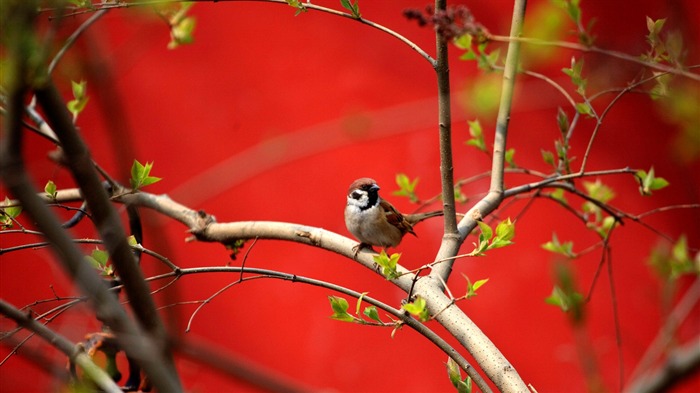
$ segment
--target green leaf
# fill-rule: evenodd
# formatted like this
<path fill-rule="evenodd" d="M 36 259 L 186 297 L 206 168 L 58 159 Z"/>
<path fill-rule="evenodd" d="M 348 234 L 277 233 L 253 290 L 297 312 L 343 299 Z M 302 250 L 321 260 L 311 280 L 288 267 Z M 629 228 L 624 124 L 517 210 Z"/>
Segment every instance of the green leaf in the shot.
<path fill-rule="evenodd" d="M 487 279 L 477 280 L 476 282 L 472 283 L 469 278 L 465 275 L 463 274 L 464 277 L 467 281 L 467 292 L 465 296 L 466 299 L 473 297 L 477 295 L 476 291 L 481 287 L 489 281 L 488 277 Z"/>
<path fill-rule="evenodd" d="M 582 77 L 582 73 L 584 62 L 582 58 L 578 60 L 574 57 L 572 57 L 571 64 L 571 68 L 563 68 L 562 71 L 565 74 L 570 77 L 572 84 L 577 87 L 577 91 L 581 96 L 585 96 L 585 92 L 587 84 L 587 79 Z"/>
<path fill-rule="evenodd" d="M 196 18 L 189 16 L 183 18 L 176 23 L 171 26 L 171 41 L 168 43 L 167 48 L 172 50 L 182 45 L 190 44 L 194 42 L 194 38 L 193 34 L 196 24 Z"/>
<path fill-rule="evenodd" d="M 506 218 L 508 219 L 502 221 L 497 225 L 496 230 L 496 239 L 502 242 L 508 242 L 510 245 L 510 241 L 514 238 L 515 234 L 515 226 L 513 222 L 511 222 L 510 218 Z"/>
<path fill-rule="evenodd" d="M 559 188 L 557 189 L 556 189 L 550 193 L 550 197 L 556 200 L 565 205 L 568 205 L 568 202 L 565 196 L 565 193 L 563 189 Z"/>
<path fill-rule="evenodd" d="M 427 309 L 426 301 L 421 297 L 417 297 L 413 302 L 402 305 L 402 308 L 419 319 L 419 320 L 424 322 L 430 319 L 429 311 Z"/>
<path fill-rule="evenodd" d="M 361 293 L 357 300 L 356 305 L 355 313 L 358 314 L 359 314 L 361 306 L 362 301 L 365 295 L 369 293 L 368 292 L 365 292 Z"/>
<path fill-rule="evenodd" d="M 469 34 L 464 34 L 462 35 L 454 38 L 453 41 L 454 44 L 457 48 L 465 50 L 472 50 L 472 48 L 473 36 Z"/>
<path fill-rule="evenodd" d="M 104 276 L 112 276 L 114 273 L 112 266 L 108 266 L 109 254 L 105 251 L 96 248 L 92 251 L 91 255 L 83 257 L 89 263 Z"/>
<path fill-rule="evenodd" d="M 675 260 L 680 261 L 690 260 L 688 249 L 687 240 L 684 234 L 679 239 L 674 245 L 672 249 L 672 256 Z"/>
<path fill-rule="evenodd" d="M 542 248 L 548 251 L 566 256 L 568 258 L 576 258 L 577 256 L 573 251 L 573 243 L 572 241 L 561 243 L 560 242 L 556 234 L 557 233 L 553 233 L 552 238 L 553 239 L 542 245 Z"/>
<path fill-rule="evenodd" d="M 138 190 L 144 187 L 153 184 L 163 179 L 158 177 L 150 176 L 150 173 L 154 162 L 148 163 L 147 161 L 146 165 L 142 165 L 138 160 L 134 160 L 131 170 L 131 178 L 130 180 L 131 186 L 134 190 Z"/>
<path fill-rule="evenodd" d="M 129 246 L 133 247 L 138 245 L 138 243 L 134 235 L 130 235 L 127 239 Z"/>
<path fill-rule="evenodd" d="M 372 320 L 377 321 L 375 322 L 383 323 L 380 318 L 378 314 L 377 308 L 374 306 L 369 306 L 364 309 L 363 314 Z"/>
<path fill-rule="evenodd" d="M 448 360 L 446 365 L 449 379 L 454 386 L 457 387 L 459 382 L 461 382 L 461 372 L 456 362 L 452 358 L 448 357 Z"/>
<path fill-rule="evenodd" d="M 397 278 L 399 274 L 396 269 L 396 267 L 400 258 L 401 254 L 395 253 L 390 256 L 386 254 L 385 250 L 383 250 L 379 253 L 381 254 L 373 255 L 374 262 L 378 264 L 382 269 L 382 274 L 387 280 L 391 280 Z"/>
<path fill-rule="evenodd" d="M 556 168 L 556 162 L 555 164 L 554 154 L 550 151 L 542 149 L 541 152 L 542 158 L 545 163 L 551 166 Z"/>
<path fill-rule="evenodd" d="M 561 263 L 556 266 L 556 275 L 557 283 L 553 288 L 551 295 L 545 299 L 545 303 L 559 307 L 563 311 L 569 314 L 572 323 L 579 324 L 583 322 L 584 314 L 584 296 L 576 290 L 574 277 L 572 271 L 568 265 Z"/>
<path fill-rule="evenodd" d="M 459 185 L 455 185 L 454 190 L 455 201 L 459 203 L 465 203 L 468 201 L 468 197 L 463 193 L 460 186 Z"/>
<path fill-rule="evenodd" d="M 555 286 L 552 291 L 551 295 L 545 299 L 545 303 L 559 307 L 562 311 L 567 312 L 572 312 L 575 308 L 580 307 L 583 300 L 582 294 L 576 292 L 574 293 L 566 293 L 561 287 Z"/>
<path fill-rule="evenodd" d="M 96 249 L 92 251 L 91 256 L 94 260 L 98 262 L 100 266 L 106 266 L 107 262 L 108 262 L 109 256 L 107 252 L 96 248 Z"/>
<path fill-rule="evenodd" d="M 480 151 L 486 152 L 487 150 L 482 128 L 478 119 L 476 120 L 467 122 L 469 126 L 469 132 L 472 138 L 467 140 L 465 143 L 470 146 L 476 147 Z"/>
<path fill-rule="evenodd" d="M 87 90 L 87 82 L 85 81 L 76 82 L 71 80 L 71 83 L 74 99 L 68 102 L 67 107 L 72 114 L 75 122 L 75 120 L 82 111 L 83 111 L 87 104 L 89 98 L 86 94 Z"/>
<path fill-rule="evenodd" d="M 354 322 L 355 318 L 347 312 L 349 305 L 347 301 L 343 298 L 335 296 L 328 296 L 333 312 L 331 316 L 332 319 L 347 322 Z"/>
<path fill-rule="evenodd" d="M 637 171 L 636 174 L 637 177 L 640 181 L 640 185 L 639 190 L 641 194 L 647 196 L 652 194 L 652 191 L 658 190 L 667 187 L 670 183 L 663 178 L 655 177 L 654 167 L 651 167 L 648 173 L 642 170 Z"/>
<path fill-rule="evenodd" d="M 557 117 L 557 124 L 560 131 L 563 136 L 565 136 L 568 132 L 570 126 L 568 117 L 565 111 L 560 107 L 558 108 Z"/>
<path fill-rule="evenodd" d="M 589 117 L 595 117 L 595 115 L 592 108 L 588 102 L 579 102 L 581 103 L 576 103 L 575 107 L 578 113 L 585 115 Z"/>
<path fill-rule="evenodd" d="M 469 255 L 476 256 L 483 256 L 485 251 L 489 248 L 489 242 L 493 235 L 493 231 L 489 225 L 482 221 L 476 221 L 480 229 L 480 233 L 478 238 L 478 242 L 475 246 L 475 249 Z"/>
<path fill-rule="evenodd" d="M 419 200 L 415 191 L 417 184 L 419 180 L 418 178 L 411 180 L 406 174 L 401 173 L 397 174 L 395 179 L 396 183 L 399 187 L 399 190 L 393 192 L 393 195 L 399 196 L 403 196 L 408 197 L 411 202 L 414 203 L 418 202 Z"/>
<path fill-rule="evenodd" d="M 615 226 L 617 222 L 615 218 L 615 217 L 610 216 L 606 216 L 602 221 L 600 225 L 596 228 L 596 232 L 603 238 L 607 238 L 608 235 L 610 231 Z"/>
<path fill-rule="evenodd" d="M 505 161 L 511 169 L 512 168 L 517 168 L 517 166 L 514 160 L 515 149 L 511 148 L 506 150 L 505 155 Z"/>
<path fill-rule="evenodd" d="M 478 221 L 477 223 L 481 231 L 480 240 L 484 240 L 486 241 L 490 240 L 493 236 L 493 231 L 491 227 L 486 223 L 482 221 Z"/>
<path fill-rule="evenodd" d="M 458 393 L 472 393 L 472 379 L 468 376 L 462 381 L 461 375 L 461 371 L 458 365 L 453 359 L 448 357 L 448 360 L 446 366 L 448 374 L 450 381 L 457 390 Z"/>
<path fill-rule="evenodd" d="M 49 197 L 50 198 L 56 200 L 57 190 L 56 184 L 53 181 L 49 180 L 46 184 L 44 190 Z"/>
<path fill-rule="evenodd" d="M 296 16 L 303 12 L 307 12 L 308 10 L 307 8 L 302 1 L 298 0 L 286 0 L 287 4 L 296 9 L 295 16 Z"/>
<path fill-rule="evenodd" d="M 353 3 L 349 0 L 340 0 L 341 5 L 346 9 L 350 11 L 354 18 L 359 19 L 361 16 L 357 2 L 357 0 Z"/>
<path fill-rule="evenodd" d="M 4 227 L 8 227 L 8 228 L 13 226 L 13 219 L 19 216 L 22 210 L 22 206 L 14 206 L 2 207 L 0 210 L 1 214 L 0 215 L 0 224 Z M 4 200 L 4 205 L 9 205 L 12 201 L 6 196 Z"/>
<path fill-rule="evenodd" d="M 592 198 L 597 200 L 602 203 L 607 203 L 615 197 L 615 194 L 612 189 L 601 182 L 599 178 L 594 182 L 583 181 L 583 184 L 588 196 Z"/>
<path fill-rule="evenodd" d="M 678 240 L 674 243 L 670 249 L 665 243 L 657 246 L 652 251 L 649 260 L 650 263 L 665 280 L 675 280 L 682 276 L 691 274 L 696 276 L 700 276 L 700 253 L 696 254 L 695 259 L 692 258 L 688 246 L 686 235 L 681 235 Z"/>

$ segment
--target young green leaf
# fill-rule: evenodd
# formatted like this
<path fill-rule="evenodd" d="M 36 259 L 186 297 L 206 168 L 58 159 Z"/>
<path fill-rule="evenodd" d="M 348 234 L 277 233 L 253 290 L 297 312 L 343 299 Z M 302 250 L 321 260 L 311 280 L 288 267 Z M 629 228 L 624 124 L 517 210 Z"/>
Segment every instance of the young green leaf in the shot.
<path fill-rule="evenodd" d="M 395 179 L 396 183 L 399 187 L 399 190 L 393 192 L 393 195 L 399 196 L 403 196 L 408 197 L 411 202 L 414 203 L 418 202 L 419 200 L 415 191 L 417 184 L 419 180 L 418 178 L 411 180 L 407 175 L 403 173 L 397 174 Z"/>
<path fill-rule="evenodd" d="M 328 296 L 333 312 L 330 318 L 337 320 L 347 322 L 354 322 L 355 318 L 347 312 L 349 305 L 347 301 L 343 298 L 335 296 Z"/>
<path fill-rule="evenodd" d="M 364 309 L 363 314 L 372 320 L 377 321 L 375 322 L 383 323 L 380 318 L 378 314 L 377 308 L 374 306 L 369 306 Z"/>
<path fill-rule="evenodd" d="M 476 148 L 481 151 L 486 152 L 487 150 L 482 128 L 478 119 L 476 120 L 467 122 L 469 126 L 469 132 L 472 137 L 465 142 L 467 145 L 472 146 Z"/>
<path fill-rule="evenodd" d="M 670 248 L 664 243 L 658 245 L 652 251 L 649 260 L 650 263 L 665 280 L 675 280 L 682 276 L 691 274 L 696 276 L 700 276 L 700 253 L 696 253 L 695 258 L 692 258 L 685 235 L 681 235 L 677 241 Z"/>
<path fill-rule="evenodd" d="M 418 296 L 413 302 L 402 305 L 403 309 L 419 319 L 419 320 L 424 322 L 430 319 L 430 315 L 427 309 L 426 300 Z"/>
<path fill-rule="evenodd" d="M 491 227 L 486 223 L 482 221 L 478 221 L 477 224 L 478 225 L 481 232 L 479 239 L 481 241 L 489 241 L 493 236 L 493 231 Z"/>
<path fill-rule="evenodd" d="M 488 249 L 490 239 L 493 237 L 493 231 L 489 225 L 482 221 L 477 221 L 480 231 L 478 238 L 478 243 L 475 244 L 475 249 L 469 254 L 475 256 L 483 256 L 485 251 Z"/>
<path fill-rule="evenodd" d="M 382 274 L 387 280 L 391 280 L 397 278 L 399 274 L 396 268 L 398 261 L 400 258 L 401 254 L 395 253 L 390 256 L 386 254 L 385 250 L 383 250 L 378 254 L 373 256 L 374 262 L 378 264 L 382 269 Z"/>
<path fill-rule="evenodd" d="M 57 189 L 56 185 L 53 181 L 49 180 L 46 184 L 44 190 L 48 197 L 54 200 L 56 199 L 57 193 Z"/>
<path fill-rule="evenodd" d="M 286 0 L 287 4 L 296 9 L 295 16 L 296 16 L 303 12 L 307 12 L 308 10 L 307 8 L 302 1 L 298 0 Z"/>
<path fill-rule="evenodd" d="M 22 210 L 22 206 L 7 206 L 9 207 L 4 207 L 0 209 L 0 225 L 4 228 L 8 228 L 13 226 L 13 219 L 19 216 Z M 5 206 L 9 205 L 11 202 L 9 198 L 5 196 L 4 203 Z"/>
<path fill-rule="evenodd" d="M 134 160 L 131 170 L 131 178 L 130 180 L 131 186 L 134 190 L 138 190 L 144 187 L 152 184 L 157 182 L 162 179 L 158 177 L 150 176 L 150 174 L 153 164 L 153 162 L 142 165 L 138 160 Z"/>
<path fill-rule="evenodd" d="M 576 103 L 575 107 L 578 113 L 582 114 L 589 117 L 595 117 L 594 111 L 593 110 L 589 102 L 585 101 L 587 102 L 584 102 Z"/>
<path fill-rule="evenodd" d="M 568 202 L 565 196 L 564 190 L 560 188 L 557 188 L 549 194 L 550 197 L 555 200 L 565 205 L 568 205 Z"/>
<path fill-rule="evenodd" d="M 561 263 L 556 266 L 556 277 L 557 283 L 554 287 L 550 296 L 545 299 L 545 303 L 559 307 L 563 311 L 569 314 L 572 323 L 577 324 L 583 323 L 585 301 L 583 295 L 576 290 L 575 280 L 571 269 L 568 264 Z"/>
<path fill-rule="evenodd" d="M 553 233 L 552 238 L 553 239 L 542 245 L 542 248 L 548 251 L 566 256 L 568 258 L 576 258 L 577 256 L 573 251 L 573 243 L 572 241 L 561 243 L 560 242 L 556 234 L 557 233 Z"/>
<path fill-rule="evenodd" d="M 565 111 L 560 107 L 558 108 L 557 117 L 557 123 L 560 133 L 564 136 L 567 134 L 570 126 L 568 117 Z"/>
<path fill-rule="evenodd" d="M 667 187 L 670 183 L 663 178 L 659 177 L 655 177 L 654 167 L 651 167 L 648 173 L 642 170 L 637 171 L 636 175 L 639 180 L 640 184 L 639 190 L 641 195 L 648 196 L 652 194 L 652 191 L 658 190 Z"/>
<path fill-rule="evenodd" d="M 517 164 L 514 162 L 515 148 L 511 148 L 506 150 L 504 159 L 509 168 L 517 168 Z"/>
<path fill-rule="evenodd" d="M 556 168 L 556 162 L 555 164 L 554 154 L 550 151 L 542 149 L 541 152 L 542 158 L 545 163 L 555 168 Z"/>
<path fill-rule="evenodd" d="M 602 203 L 607 203 L 615 197 L 615 194 L 612 189 L 601 182 L 599 178 L 594 182 L 583 181 L 583 184 L 588 196 Z"/>
<path fill-rule="evenodd" d="M 171 41 L 168 43 L 167 48 L 172 50 L 182 45 L 190 44 L 194 42 L 194 38 L 193 33 L 196 25 L 196 21 L 194 17 L 188 16 L 180 20 L 179 20 L 177 24 L 171 26 Z"/>
<path fill-rule="evenodd" d="M 450 381 L 457 390 L 458 393 L 472 393 L 472 380 L 468 375 L 463 381 L 461 377 L 461 372 L 459 367 L 453 359 L 448 357 L 448 360 L 446 366 L 448 374 Z"/>
<path fill-rule="evenodd" d="M 74 121 L 76 120 L 79 114 L 83 111 L 86 106 L 89 99 L 86 93 L 87 89 L 87 81 L 74 82 L 76 81 L 71 81 L 72 88 L 74 99 L 68 102 L 67 105 L 68 110 L 72 113 Z"/>
<path fill-rule="evenodd" d="M 171 41 L 168 43 L 167 48 L 173 50 L 181 45 L 194 43 L 193 33 L 196 23 L 196 21 L 194 17 L 188 15 L 188 13 L 194 4 L 194 2 L 183 2 L 179 4 L 179 9 L 167 18 L 170 28 Z"/>
<path fill-rule="evenodd" d="M 109 255 L 107 252 L 96 248 L 92 251 L 91 255 L 83 257 L 89 263 L 104 276 L 113 276 L 114 272 L 112 266 L 108 266 Z"/>
<path fill-rule="evenodd" d="M 582 58 L 578 60 L 574 57 L 572 57 L 571 64 L 571 68 L 563 68 L 562 71 L 565 74 L 570 77 L 572 84 L 577 87 L 577 91 L 581 96 L 585 96 L 585 92 L 587 84 L 587 79 L 582 77 L 582 73 L 584 62 Z M 581 112 L 578 108 L 577 104 L 577 110 Z"/>
<path fill-rule="evenodd" d="M 94 259 L 98 262 L 100 266 L 106 266 L 109 256 L 107 252 L 96 248 L 96 249 L 92 251 L 91 256 Z"/>
<path fill-rule="evenodd" d="M 353 4 L 351 0 L 340 0 L 342 6 L 346 9 L 350 11 L 354 18 L 359 19 L 361 16 L 358 5 L 357 0 L 356 0 Z"/>
<path fill-rule="evenodd" d="M 476 291 L 481 287 L 489 281 L 488 277 L 487 279 L 477 280 L 476 282 L 472 283 L 469 278 L 465 275 L 463 274 L 464 277 L 467 281 L 467 291 L 464 297 L 465 298 L 467 299 L 473 297 L 477 295 Z"/>
<path fill-rule="evenodd" d="M 454 189 L 454 193 L 455 201 L 459 203 L 465 203 L 468 201 L 468 197 L 463 193 L 460 186 L 459 185 L 455 185 Z"/>
<path fill-rule="evenodd" d="M 496 228 L 496 235 L 488 249 L 498 248 L 506 246 L 512 244 L 512 240 L 515 235 L 515 224 L 508 218 L 499 223 Z"/>

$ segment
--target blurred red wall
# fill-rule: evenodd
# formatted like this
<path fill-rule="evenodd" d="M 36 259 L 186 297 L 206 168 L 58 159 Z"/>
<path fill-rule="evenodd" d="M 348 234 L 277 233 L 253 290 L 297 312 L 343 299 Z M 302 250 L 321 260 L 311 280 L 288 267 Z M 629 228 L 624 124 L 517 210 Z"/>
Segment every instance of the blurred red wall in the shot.
<path fill-rule="evenodd" d="M 216 215 L 218 221 L 265 220 L 300 222 L 348 235 L 342 218 L 346 186 L 357 177 L 372 176 L 401 211 L 414 209 L 406 200 L 391 196 L 396 172 L 420 178 L 418 194 L 426 199 L 439 193 L 436 84 L 431 66 L 403 43 L 365 25 L 314 11 L 296 16 L 286 5 L 223 1 L 196 5 L 191 12 L 197 19 L 194 44 L 168 51 L 168 27 L 147 7 L 113 10 L 88 31 L 56 73 L 57 80 L 88 79 L 89 104 L 77 122 L 97 161 L 126 183 L 132 159 L 155 162 L 153 174 L 164 179 L 146 191 L 166 194 L 185 205 Z M 329 320 L 328 291 L 287 282 L 256 280 L 228 290 L 198 313 L 188 334 L 183 332 L 195 305 L 177 305 L 163 310 L 175 333 L 200 340 L 315 389 L 344 392 L 439 392 L 452 390 L 444 369 L 445 355 L 408 328 L 390 337 L 391 331 Z M 539 248 L 555 231 L 561 240 L 574 240 L 579 251 L 595 243 L 597 238 L 560 208 L 545 200 L 535 202 L 517 222 L 516 245 L 491 252 L 486 258 L 458 260 L 449 286 L 456 295 L 466 289 L 462 273 L 472 280 L 490 278 L 477 297 L 460 305 L 499 347 L 525 380 L 540 392 L 585 392 L 585 382 L 567 316 L 543 302 L 553 287 L 553 256 Z M 636 214 L 663 205 L 698 202 L 698 161 L 677 160 L 674 141 L 678 131 L 645 95 L 628 95 L 612 110 L 594 144 L 589 169 L 652 167 L 672 185 L 650 198 L 640 196 L 634 181 L 625 175 L 603 179 L 616 190 L 615 206 Z M 645 261 L 659 237 L 630 221 L 614 233 L 612 259 L 622 339 L 624 374 L 628 377 L 663 323 L 662 284 Z M 584 18 L 596 17 L 597 45 L 634 54 L 645 52 L 646 16 L 668 19 L 667 25 L 683 28 L 691 54 L 689 64 L 698 63 L 698 2 L 643 0 L 631 7 L 625 2 L 583 1 Z M 376 274 L 329 252 L 294 244 L 258 240 L 245 264 L 331 281 L 399 306 L 403 294 Z M 549 86 L 525 77 L 519 80 L 508 137 L 519 165 L 546 171 L 539 149 L 553 149 L 556 108 L 566 104 Z M 49 252 L 45 249 L 1 255 L 0 297 L 19 306 L 52 296 L 51 284 L 60 296 L 75 295 Z M 145 211 L 145 246 L 167 256 L 182 268 L 228 264 L 228 252 L 221 245 L 185 243 L 186 228 Z M 480 74 L 471 63 L 459 62 L 457 50 L 451 47 L 456 177 L 466 178 L 489 170 L 487 157 L 464 145 L 474 104 L 464 92 Z M 609 280 L 604 271 L 589 305 L 586 328 L 606 385 L 617 391 L 618 364 Z M 405 7 L 423 8 L 424 1 L 359 1 L 363 17 L 392 28 L 433 54 L 434 36 L 400 15 Z M 0 366 L 1 392 L 44 391 L 56 388 L 50 377 L 16 355 Z M 238 276 L 213 274 L 186 278 L 157 296 L 159 305 L 205 299 Z M 189 391 L 257 391 L 185 358 L 177 358 L 182 380 Z M 412 269 L 430 261 L 440 243 L 441 220 L 433 220 L 417 227 L 419 238 L 407 238 L 399 248 L 404 265 Z M 695 248 L 700 242 L 700 212 L 684 210 L 655 215 L 647 222 L 676 239 L 683 232 Z M 28 163 L 40 187 L 51 178 L 62 188 L 73 184 L 65 172 L 44 158 L 51 145 L 29 134 L 27 145 Z M 492 33 L 507 35 L 512 5 L 508 1 L 464 2 Z M 587 56 L 587 71 L 610 70 L 611 80 L 592 82 L 591 90 L 605 83 L 623 87 L 638 70 L 636 66 Z M 49 325 L 75 341 L 98 326 L 86 315 L 73 311 Z M 597 250 L 573 262 L 581 290 L 587 292 L 601 257 Z M 570 52 L 536 66 L 563 84 L 568 84 L 560 69 L 569 65 Z M 579 165 L 593 124 L 583 120 L 572 146 Z M 697 307 L 679 332 L 683 338 L 697 337 L 700 313 Z M 474 201 L 489 188 L 483 180 L 463 189 Z M 523 200 L 499 212 L 500 218 L 515 217 L 526 204 Z M 164 271 L 155 260 L 146 258 L 142 265 L 148 276 Z M 696 376 L 678 391 L 700 391 L 700 377 Z M 28 241 L 24 236 L 0 236 L 3 246 Z M 495 117 L 480 118 L 491 142 Z M 70 33 L 85 17 L 67 19 L 63 33 Z M 531 178 L 507 177 L 507 187 Z M 75 236 L 95 236 L 88 228 L 78 228 Z M 549 3 L 531 1 L 529 13 Z M 26 348 L 47 349 L 34 338 Z M 339 10 L 337 1 L 313 1 Z M 682 279 L 675 300 L 689 284 Z M 471 251 L 471 237 L 462 250 Z M 10 353 L 3 345 L 0 356 Z"/>

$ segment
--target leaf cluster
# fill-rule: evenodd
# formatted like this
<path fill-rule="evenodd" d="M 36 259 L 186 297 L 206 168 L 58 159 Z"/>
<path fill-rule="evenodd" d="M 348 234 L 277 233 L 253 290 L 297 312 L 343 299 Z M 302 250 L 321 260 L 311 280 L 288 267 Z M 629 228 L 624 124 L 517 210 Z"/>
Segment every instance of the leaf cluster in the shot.
<path fill-rule="evenodd" d="M 150 176 L 151 169 L 152 171 L 153 162 L 147 163 L 145 165 L 141 164 L 138 160 L 134 160 L 131 170 L 131 177 L 130 182 L 133 190 L 138 190 L 144 187 L 155 183 L 163 179 L 162 178 Z"/>
<path fill-rule="evenodd" d="M 475 243 L 475 249 L 468 255 L 475 256 L 483 256 L 487 250 L 504 247 L 513 244 L 512 240 L 515 235 L 515 225 L 509 218 L 497 224 L 494 235 L 494 230 L 486 223 L 482 221 L 477 222 L 479 228 L 481 232 L 478 239 L 478 243 Z"/>

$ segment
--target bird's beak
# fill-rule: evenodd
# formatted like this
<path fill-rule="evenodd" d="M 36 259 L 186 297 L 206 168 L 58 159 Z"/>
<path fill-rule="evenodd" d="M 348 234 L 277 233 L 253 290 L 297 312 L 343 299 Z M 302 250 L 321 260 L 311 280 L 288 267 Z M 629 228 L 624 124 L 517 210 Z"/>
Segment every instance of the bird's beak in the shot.
<path fill-rule="evenodd" d="M 373 191 L 377 191 L 381 189 L 380 188 L 378 185 L 374 184 L 375 185 L 372 185 L 370 189 Z"/>

